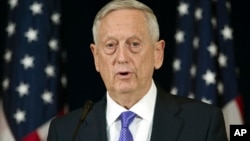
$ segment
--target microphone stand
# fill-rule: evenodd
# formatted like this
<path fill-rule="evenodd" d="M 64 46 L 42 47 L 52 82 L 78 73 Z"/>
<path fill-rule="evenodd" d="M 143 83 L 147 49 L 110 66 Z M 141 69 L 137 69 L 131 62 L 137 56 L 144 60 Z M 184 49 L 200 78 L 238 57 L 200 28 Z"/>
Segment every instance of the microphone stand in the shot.
<path fill-rule="evenodd" d="M 74 132 L 74 134 L 72 138 L 72 141 L 75 141 L 75 139 L 77 135 L 79 129 L 81 125 L 85 120 L 89 112 L 92 108 L 93 106 L 93 102 L 91 100 L 87 100 L 84 105 L 82 113 L 76 128 Z"/>

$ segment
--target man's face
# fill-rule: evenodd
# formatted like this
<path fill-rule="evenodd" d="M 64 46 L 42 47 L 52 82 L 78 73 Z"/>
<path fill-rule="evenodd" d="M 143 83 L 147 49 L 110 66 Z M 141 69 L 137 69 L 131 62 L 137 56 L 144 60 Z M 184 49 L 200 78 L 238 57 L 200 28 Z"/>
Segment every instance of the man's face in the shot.
<path fill-rule="evenodd" d="M 163 60 L 164 41 L 157 42 L 153 41 L 150 35 L 145 17 L 141 11 L 128 9 L 124 9 L 111 12 L 102 19 L 100 23 L 99 29 L 97 33 L 97 41 L 95 45 L 91 43 L 91 49 L 94 56 L 96 69 L 100 73 L 105 85 L 111 96 L 116 97 L 119 95 L 133 94 L 138 95 L 144 95 L 149 89 L 151 85 L 154 68 L 158 69 L 161 65 Z"/>

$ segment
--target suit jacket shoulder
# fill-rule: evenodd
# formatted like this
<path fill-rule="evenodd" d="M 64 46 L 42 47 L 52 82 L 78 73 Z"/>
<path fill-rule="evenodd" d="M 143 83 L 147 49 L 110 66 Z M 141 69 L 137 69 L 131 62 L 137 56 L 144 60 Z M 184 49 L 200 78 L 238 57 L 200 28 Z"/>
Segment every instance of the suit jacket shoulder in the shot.
<path fill-rule="evenodd" d="M 172 141 L 185 141 L 189 140 L 196 141 L 227 141 L 227 139 L 224 120 L 222 112 L 218 107 L 214 106 L 192 99 L 180 96 L 172 95 L 166 92 L 157 84 L 157 98 L 155 108 L 151 141 L 165 140 Z"/>

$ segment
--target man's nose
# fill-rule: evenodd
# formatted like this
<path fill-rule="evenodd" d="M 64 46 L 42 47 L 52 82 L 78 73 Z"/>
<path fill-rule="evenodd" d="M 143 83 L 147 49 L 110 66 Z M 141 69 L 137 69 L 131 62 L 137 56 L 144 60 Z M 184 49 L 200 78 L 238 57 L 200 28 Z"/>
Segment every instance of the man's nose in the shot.
<path fill-rule="evenodd" d="M 120 64 L 124 64 L 128 62 L 128 52 L 129 54 L 128 48 L 124 45 L 120 46 L 117 48 L 117 54 L 116 59 L 117 57 L 117 62 Z"/>

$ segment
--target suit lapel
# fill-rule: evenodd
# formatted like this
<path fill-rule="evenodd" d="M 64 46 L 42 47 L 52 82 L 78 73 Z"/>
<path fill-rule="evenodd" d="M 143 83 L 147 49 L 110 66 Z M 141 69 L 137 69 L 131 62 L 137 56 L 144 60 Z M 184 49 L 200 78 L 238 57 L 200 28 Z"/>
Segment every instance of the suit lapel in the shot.
<path fill-rule="evenodd" d="M 183 120 L 178 118 L 178 113 L 179 113 L 181 109 L 171 96 L 171 95 L 167 93 L 162 89 L 158 86 L 157 89 L 157 97 L 155 111 L 153 123 L 153 125 L 151 137 L 151 141 L 167 140 L 168 141 L 176 141 L 179 133 L 180 133 L 181 129 L 181 127 L 183 124 Z"/>

